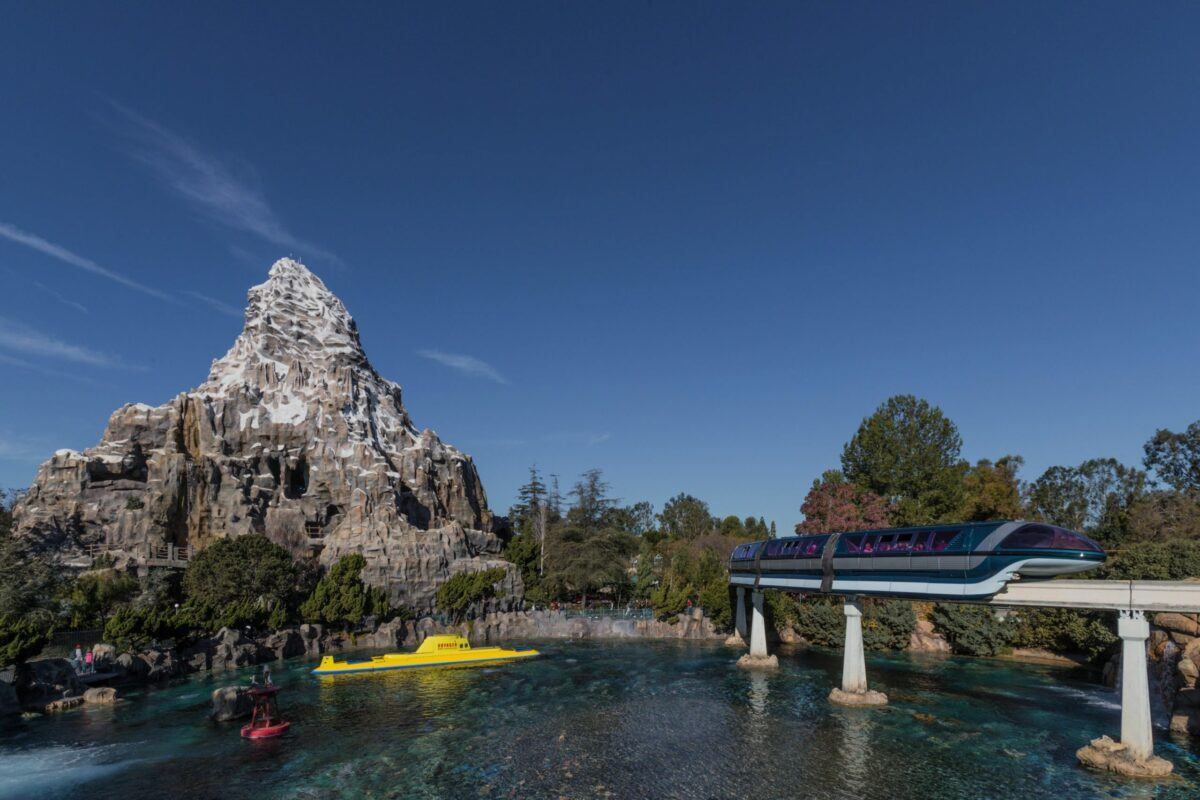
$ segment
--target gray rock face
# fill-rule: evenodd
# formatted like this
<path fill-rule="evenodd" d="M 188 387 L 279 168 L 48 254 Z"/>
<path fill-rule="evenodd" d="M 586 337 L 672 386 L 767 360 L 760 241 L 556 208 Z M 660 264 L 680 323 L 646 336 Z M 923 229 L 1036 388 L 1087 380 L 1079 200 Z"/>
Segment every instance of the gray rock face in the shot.
<path fill-rule="evenodd" d="M 211 719 L 218 722 L 229 721 L 250 716 L 252 711 L 252 702 L 246 687 L 236 686 L 229 686 L 216 689 L 212 694 L 212 710 L 209 715 Z"/>
<path fill-rule="evenodd" d="M 100 444 L 83 452 L 62 449 L 40 467 L 36 480 L 16 509 L 18 535 L 31 537 L 68 559 L 82 557 L 88 545 L 100 545 L 123 565 L 145 563 L 153 549 L 171 545 L 200 549 L 220 538 L 261 532 L 298 556 L 317 554 L 327 564 L 348 553 L 365 555 L 364 580 L 387 589 L 393 602 L 431 609 L 437 586 L 453 573 L 506 567 L 505 596 L 511 606 L 524 594 L 517 570 L 499 557 L 503 541 L 493 533 L 493 517 L 472 459 L 441 441 L 433 431 L 416 429 L 402 403 L 400 387 L 376 373 L 362 349 L 356 325 L 341 302 L 304 266 L 287 258 L 273 264 L 266 282 L 249 290 L 244 329 L 226 355 L 213 362 L 207 381 L 160 406 L 128 404 L 112 414 Z"/>

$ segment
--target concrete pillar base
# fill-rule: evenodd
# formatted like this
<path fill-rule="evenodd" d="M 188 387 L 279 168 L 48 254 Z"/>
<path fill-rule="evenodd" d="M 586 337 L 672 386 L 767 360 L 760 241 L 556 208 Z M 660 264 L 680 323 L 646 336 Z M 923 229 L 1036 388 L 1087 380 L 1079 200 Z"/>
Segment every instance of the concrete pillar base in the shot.
<path fill-rule="evenodd" d="M 777 669 L 779 665 L 777 655 L 756 656 L 750 652 L 741 656 L 737 662 L 737 666 L 750 669 Z"/>
<path fill-rule="evenodd" d="M 829 694 L 829 700 L 835 704 L 854 707 L 871 707 L 884 706 L 889 702 L 886 694 L 875 690 L 866 690 L 862 692 L 848 692 L 835 687 Z"/>
<path fill-rule="evenodd" d="M 724 642 L 725 645 L 731 647 L 744 648 L 748 646 L 746 642 L 738 632 L 734 630 Z"/>
<path fill-rule="evenodd" d="M 1077 751 L 1076 755 L 1081 764 L 1096 769 L 1109 771 L 1126 777 L 1145 778 L 1160 778 L 1169 775 L 1173 769 L 1172 763 L 1158 756 L 1151 755 L 1147 758 L 1136 758 L 1126 745 L 1116 741 L 1107 736 L 1101 736 Z"/>

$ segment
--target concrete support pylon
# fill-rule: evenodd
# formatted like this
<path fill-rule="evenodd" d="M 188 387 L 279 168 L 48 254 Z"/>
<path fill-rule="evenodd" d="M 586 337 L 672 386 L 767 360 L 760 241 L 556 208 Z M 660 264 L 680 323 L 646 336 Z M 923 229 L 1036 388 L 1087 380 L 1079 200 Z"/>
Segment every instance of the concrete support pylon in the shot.
<path fill-rule="evenodd" d="M 881 692 L 868 690 L 866 674 L 864 647 L 862 633 L 862 606 L 857 597 L 847 597 L 843 609 L 846 620 L 842 682 L 842 686 L 831 691 L 830 700 L 841 705 L 866 706 L 886 705 L 888 696 Z"/>
<path fill-rule="evenodd" d="M 1121 741 L 1132 755 L 1141 759 L 1149 758 L 1153 753 L 1152 726 L 1146 651 L 1146 645 L 1149 634 L 1149 624 L 1141 611 L 1122 612 L 1118 621 L 1118 634 L 1122 641 Z"/>
<path fill-rule="evenodd" d="M 747 624 L 746 603 L 746 589 L 743 587 L 737 587 L 736 592 L 737 600 L 736 605 L 735 628 L 738 635 L 742 637 L 743 641 L 749 641 L 750 636 Z"/>
<path fill-rule="evenodd" d="M 742 656 L 737 662 L 738 666 L 750 668 L 778 668 L 778 660 L 776 656 L 768 654 L 766 640 L 766 629 L 765 616 L 763 611 L 764 601 L 763 592 L 756 590 L 752 593 L 752 616 L 749 635 L 750 639 L 750 652 Z"/>
<path fill-rule="evenodd" d="M 765 617 L 763 612 L 764 594 L 760 591 L 754 591 L 752 595 L 753 613 L 753 620 L 750 635 L 750 655 L 755 658 L 764 658 L 768 656 L 766 640 Z"/>
<path fill-rule="evenodd" d="M 867 684 L 864 647 L 862 634 L 861 605 L 857 598 L 847 598 L 843 608 L 846 621 L 844 648 L 844 657 L 841 688 L 844 692 L 859 693 L 867 691 Z"/>
<path fill-rule="evenodd" d="M 1118 634 L 1122 641 L 1121 666 L 1121 724 L 1120 743 L 1114 742 L 1107 736 L 1102 736 L 1077 751 L 1077 758 L 1086 765 L 1132 777 L 1164 777 L 1174 769 L 1171 763 L 1153 754 L 1153 742 L 1146 646 L 1149 635 L 1149 624 L 1141 610 L 1119 610 Z"/>

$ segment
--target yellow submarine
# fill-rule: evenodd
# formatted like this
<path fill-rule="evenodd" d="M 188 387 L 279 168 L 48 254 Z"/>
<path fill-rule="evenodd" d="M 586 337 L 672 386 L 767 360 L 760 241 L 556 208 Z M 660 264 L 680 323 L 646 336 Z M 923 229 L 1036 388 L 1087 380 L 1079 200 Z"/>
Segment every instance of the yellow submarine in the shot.
<path fill-rule="evenodd" d="M 332 656 L 324 656 L 318 667 L 311 672 L 315 675 L 331 675 L 444 666 L 475 665 L 487 662 L 500 662 L 540 656 L 538 650 L 511 650 L 498 647 L 473 648 L 465 637 L 449 634 L 428 636 L 414 653 L 390 653 L 360 660 L 335 661 Z"/>

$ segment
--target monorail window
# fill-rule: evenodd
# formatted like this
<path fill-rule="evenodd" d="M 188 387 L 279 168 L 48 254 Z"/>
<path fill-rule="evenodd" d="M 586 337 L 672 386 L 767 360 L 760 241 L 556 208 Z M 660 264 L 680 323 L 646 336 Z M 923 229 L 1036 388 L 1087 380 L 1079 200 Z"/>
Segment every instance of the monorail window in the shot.
<path fill-rule="evenodd" d="M 1025 526 L 1010 534 L 1001 543 L 999 548 L 1010 549 L 1053 549 L 1082 550 L 1102 552 L 1102 547 L 1086 537 L 1055 526 L 1034 524 Z"/>
<path fill-rule="evenodd" d="M 846 552 L 852 553 L 856 554 L 862 552 L 863 541 L 866 535 L 862 534 L 855 534 L 841 537 L 841 541 L 845 543 L 845 548 Z"/>
<path fill-rule="evenodd" d="M 935 531 L 930 538 L 928 547 L 930 552 L 941 552 L 947 549 L 957 536 L 959 531 Z"/>

